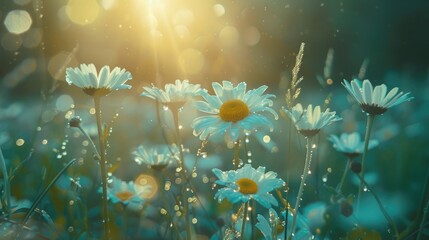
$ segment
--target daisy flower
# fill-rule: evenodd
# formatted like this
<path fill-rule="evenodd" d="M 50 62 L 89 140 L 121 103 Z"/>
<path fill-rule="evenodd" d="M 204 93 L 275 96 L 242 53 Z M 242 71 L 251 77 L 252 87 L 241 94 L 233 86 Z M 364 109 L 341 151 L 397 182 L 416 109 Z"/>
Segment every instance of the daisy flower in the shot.
<path fill-rule="evenodd" d="M 379 85 L 374 87 L 369 80 L 364 80 L 363 83 L 357 79 L 353 79 L 350 83 L 344 80 L 342 84 L 353 97 L 361 107 L 363 111 L 371 115 L 379 115 L 387 111 L 391 107 L 398 105 L 414 98 L 409 96 L 409 92 L 404 94 L 403 92 L 399 92 L 399 89 L 396 87 L 392 89 L 387 93 L 387 88 L 385 84 Z"/>
<path fill-rule="evenodd" d="M 322 128 L 335 122 L 343 119 L 337 116 L 335 111 L 330 112 L 329 108 L 322 112 L 320 106 L 313 107 L 310 103 L 305 110 L 299 102 L 290 111 L 284 108 L 281 108 L 294 123 L 298 131 L 303 135 L 309 137 L 316 135 Z"/>
<path fill-rule="evenodd" d="M 255 226 L 260 230 L 266 240 L 285 240 L 285 226 L 286 212 L 282 210 L 282 218 L 279 217 L 276 211 L 271 207 L 269 210 L 269 216 L 270 217 L 266 218 L 259 213 L 257 217 L 258 221 Z M 313 235 L 311 234 L 307 219 L 303 216 L 299 215 L 299 220 L 297 224 L 297 229 L 293 238 L 302 240 L 309 239 L 313 239 Z M 288 228 L 288 233 L 290 233 L 291 229 L 290 230 L 292 215 L 289 211 L 288 222 L 287 224 Z"/>
<path fill-rule="evenodd" d="M 143 87 L 145 91 L 140 95 L 143 96 L 148 97 L 158 101 L 165 105 L 176 103 L 182 105 L 186 102 L 200 95 L 200 94 L 206 90 L 201 89 L 200 84 L 190 84 L 188 80 L 176 80 L 174 85 L 170 83 L 165 85 L 165 91 L 155 86 L 149 87 Z"/>
<path fill-rule="evenodd" d="M 116 67 L 111 71 L 109 66 L 103 66 L 98 74 L 96 68 L 93 64 L 81 64 L 79 68 L 66 68 L 66 80 L 70 85 L 73 84 L 83 89 L 85 93 L 91 96 L 103 96 L 107 95 L 114 90 L 121 89 L 130 89 L 131 86 L 123 83 L 133 78 L 132 77 L 131 73 L 122 68 Z"/>
<path fill-rule="evenodd" d="M 116 177 L 112 177 L 109 186 L 107 190 L 107 195 L 109 199 L 113 203 L 121 203 L 127 205 L 130 203 L 139 204 L 143 204 L 145 200 L 145 195 L 151 191 L 151 187 L 148 185 L 137 185 L 132 181 L 126 182 Z"/>
<path fill-rule="evenodd" d="M 151 168 L 155 170 L 162 170 L 170 164 L 178 160 L 179 158 L 179 148 L 175 145 L 164 145 L 146 146 L 140 145 L 132 152 L 135 162 L 139 164 L 146 164 Z"/>
<path fill-rule="evenodd" d="M 214 198 L 220 202 L 225 198 L 234 203 L 240 202 L 244 203 L 249 201 L 250 199 L 254 199 L 264 207 L 269 208 L 273 205 L 277 206 L 277 202 L 270 192 L 281 187 L 286 183 L 281 179 L 277 178 L 277 174 L 272 171 L 265 173 L 265 167 L 259 167 L 256 169 L 252 168 L 250 164 L 245 164 L 241 169 L 226 171 L 224 172 L 218 169 L 214 169 L 212 170 L 218 179 L 215 183 L 225 187 L 220 189 L 219 189 Z"/>
<path fill-rule="evenodd" d="M 273 131 L 273 125 L 269 119 L 261 113 L 267 112 L 271 113 L 277 120 L 279 115 L 270 107 L 274 104 L 271 98 L 275 95 L 267 94 L 263 94 L 268 87 L 264 86 L 252 90 L 246 91 L 246 83 L 242 82 L 234 87 L 232 83 L 228 81 L 223 81 L 222 85 L 216 82 L 212 84 L 212 86 L 216 95 L 210 95 L 204 92 L 202 95 L 205 101 L 199 101 L 195 103 L 196 108 L 200 111 L 210 115 L 198 117 L 193 121 L 192 126 L 194 129 L 194 135 L 199 136 L 201 140 L 205 140 L 208 136 L 221 135 L 225 135 L 235 142 L 246 133 L 253 132 L 261 128 L 267 128 Z"/>
<path fill-rule="evenodd" d="M 355 157 L 362 154 L 364 150 L 364 146 L 365 142 L 361 141 L 361 137 L 359 133 L 355 132 L 349 134 L 348 133 L 344 133 L 339 137 L 335 135 L 331 135 L 327 138 L 332 143 L 335 150 L 344 154 L 347 156 L 351 157 Z M 375 147 L 380 143 L 376 140 L 370 140 L 369 143 L 368 149 L 370 149 Z"/>

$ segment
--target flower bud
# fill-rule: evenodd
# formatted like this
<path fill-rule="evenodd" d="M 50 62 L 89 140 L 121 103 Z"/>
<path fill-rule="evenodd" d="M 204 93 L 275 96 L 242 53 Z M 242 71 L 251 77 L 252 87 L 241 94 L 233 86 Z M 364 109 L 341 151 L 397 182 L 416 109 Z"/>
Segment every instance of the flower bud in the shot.
<path fill-rule="evenodd" d="M 340 203 L 340 211 L 343 216 L 348 217 L 351 215 L 352 215 L 353 211 L 353 207 L 348 201 L 344 200 L 343 199 Z"/>
<path fill-rule="evenodd" d="M 69 121 L 69 126 L 72 127 L 78 127 L 76 128 L 80 127 L 81 119 L 79 116 L 76 116 L 72 117 Z"/>
<path fill-rule="evenodd" d="M 352 161 L 350 165 L 350 169 L 355 173 L 358 174 L 361 172 L 362 168 L 362 167 L 361 163 L 356 161 Z"/>

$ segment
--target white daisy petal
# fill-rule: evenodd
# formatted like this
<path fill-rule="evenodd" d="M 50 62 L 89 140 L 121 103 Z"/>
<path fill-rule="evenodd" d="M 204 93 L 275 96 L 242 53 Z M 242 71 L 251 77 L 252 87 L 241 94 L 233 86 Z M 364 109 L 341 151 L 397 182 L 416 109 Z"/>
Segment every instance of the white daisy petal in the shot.
<path fill-rule="evenodd" d="M 354 157 L 363 153 L 364 147 L 364 141 L 361 141 L 361 137 L 360 137 L 359 133 L 355 132 L 349 134 L 345 133 L 341 134 L 340 138 L 334 135 L 329 135 L 328 140 L 333 144 L 333 148 L 337 151 L 342 153 L 350 157 Z M 368 148 L 369 149 L 375 148 L 378 144 L 378 141 L 374 140 L 370 140 Z"/>
<path fill-rule="evenodd" d="M 360 81 L 356 79 L 352 80 L 350 84 L 345 80 L 344 80 L 343 84 L 346 89 L 355 99 L 365 112 L 372 115 L 378 115 L 384 113 L 389 108 L 410 100 L 414 98 L 409 96 L 409 93 L 404 94 L 403 92 L 399 92 L 399 89 L 396 87 L 390 90 L 386 96 L 387 89 L 386 85 L 383 84 L 373 87 L 369 80 L 364 80 L 362 87 L 360 85 Z"/>
<path fill-rule="evenodd" d="M 328 125 L 334 122 L 341 120 L 341 118 L 335 115 L 337 112 L 331 112 L 327 108 L 322 114 L 320 106 L 313 107 L 311 104 L 304 109 L 301 104 L 296 104 L 290 111 L 284 108 L 282 109 L 290 118 L 294 123 L 297 129 L 302 134 L 306 136 L 312 136 L 318 133 L 319 130 Z"/>
<path fill-rule="evenodd" d="M 69 84 L 73 84 L 83 89 L 92 89 L 95 91 L 85 92 L 91 95 L 100 94 L 103 96 L 106 95 L 112 91 L 118 89 L 131 88 L 131 86 L 124 83 L 132 78 L 132 75 L 123 68 L 120 72 L 118 66 L 110 73 L 110 66 L 103 66 L 98 74 L 94 64 L 81 64 L 79 68 L 66 68 L 66 80 Z M 120 81 L 115 80 L 120 78 Z M 118 71 L 120 73 L 114 73 Z"/>
<path fill-rule="evenodd" d="M 219 189 L 216 193 L 214 198 L 220 201 L 226 198 L 232 203 L 247 202 L 251 199 L 253 199 L 264 207 L 269 208 L 278 204 L 276 200 L 269 192 L 274 190 L 283 186 L 284 181 L 275 177 L 276 173 L 270 172 L 265 175 L 265 167 L 259 167 L 258 169 L 254 169 L 250 164 L 245 164 L 241 169 L 226 171 L 224 172 L 218 169 L 214 169 L 213 172 L 218 179 L 216 182 L 225 187 Z"/>
<path fill-rule="evenodd" d="M 362 92 L 362 96 L 364 100 L 364 102 L 370 105 L 374 102 L 372 102 L 372 97 L 373 89 L 372 84 L 368 81 L 370 80 L 365 80 L 363 81 Z"/>
<path fill-rule="evenodd" d="M 142 96 L 148 97 L 158 101 L 164 104 L 179 103 L 183 104 L 187 101 L 192 100 L 196 98 L 201 96 L 206 93 L 203 89 L 201 89 L 199 84 L 190 84 L 188 80 L 176 80 L 174 84 L 166 84 L 163 90 L 153 85 L 151 88 L 147 87 L 143 87 L 144 91 L 141 95 Z M 121 82 L 124 79 L 120 79 Z"/>
<path fill-rule="evenodd" d="M 194 133 L 199 134 L 203 134 L 206 136 L 215 136 L 224 133 L 234 141 L 244 137 L 244 133 L 251 133 L 262 129 L 266 129 L 266 125 L 272 128 L 272 123 L 262 113 L 269 112 L 276 118 L 278 117 L 277 113 L 271 108 L 273 95 L 262 95 L 267 88 L 265 85 L 255 90 L 250 90 L 246 92 L 246 83 L 242 82 L 235 86 L 229 81 L 223 81 L 222 85 L 216 82 L 211 84 L 215 93 L 213 96 L 206 93 L 202 94 L 205 101 L 197 102 L 195 105 L 197 110 L 209 114 L 208 116 L 202 116 L 195 119 L 192 125 L 195 129 Z M 203 130 L 200 127 L 205 118 L 209 122 L 212 121 L 210 115 L 215 115 L 220 121 L 210 127 Z M 204 126 L 211 125 L 209 123 Z"/>

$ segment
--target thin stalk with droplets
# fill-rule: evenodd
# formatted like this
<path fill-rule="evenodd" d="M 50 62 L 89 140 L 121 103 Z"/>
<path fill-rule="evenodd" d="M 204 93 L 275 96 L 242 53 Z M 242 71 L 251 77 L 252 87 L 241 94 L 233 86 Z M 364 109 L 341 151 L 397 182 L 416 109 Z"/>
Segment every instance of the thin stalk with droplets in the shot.
<path fill-rule="evenodd" d="M 235 143 L 234 141 L 234 156 L 233 160 L 234 170 L 238 170 L 240 164 L 239 155 L 239 143 L 238 139 Z"/>
<path fill-rule="evenodd" d="M 245 227 L 247 219 L 249 204 L 249 200 L 247 203 L 243 203 L 244 210 L 243 215 L 242 221 L 241 234 L 241 239 L 246 239 L 244 238 L 245 232 Z"/>
<path fill-rule="evenodd" d="M 364 150 L 362 155 L 361 166 L 360 178 L 361 178 L 360 184 L 358 192 L 357 203 L 357 212 L 359 213 L 361 195 L 364 187 L 365 171 L 365 162 L 369 144 L 371 132 L 375 116 L 376 115 L 368 114 L 367 117 L 367 122 L 366 129 L 364 146 Z"/>
<path fill-rule="evenodd" d="M 106 156 L 104 134 L 102 127 L 101 114 L 100 96 L 94 96 L 94 102 L 96 119 L 97 125 L 99 142 L 100 152 L 100 165 L 102 185 L 102 212 L 103 216 L 104 234 L 104 239 L 110 239 L 109 217 L 107 201 L 107 175 Z"/>
<path fill-rule="evenodd" d="M 390 224 L 394 231 L 394 239 L 399 239 L 400 237 L 399 233 L 395 224 L 393 220 L 384 207 L 379 197 L 367 183 L 363 177 L 359 174 L 357 174 L 360 179 L 366 186 L 368 190 L 373 196 L 377 202 L 382 213 L 386 219 L 389 224 Z"/>
<path fill-rule="evenodd" d="M 304 168 L 300 185 L 295 205 L 294 209 L 294 213 L 291 228 L 291 233 L 289 239 L 292 239 L 294 236 L 296 223 L 299 211 L 300 202 L 302 197 L 305 184 L 308 173 L 309 175 L 311 161 L 313 148 L 312 143 L 312 137 L 310 136 L 311 137 L 306 137 L 307 141 L 306 159 L 305 160 Z"/>
<path fill-rule="evenodd" d="M 183 209 L 185 217 L 185 225 L 187 237 L 187 239 L 192 239 L 192 232 L 190 220 L 189 208 L 189 204 L 187 196 L 187 185 L 191 186 L 190 181 L 187 174 L 186 168 L 184 163 L 184 159 L 182 143 L 181 135 L 180 133 L 179 114 L 181 107 L 176 106 L 172 109 L 173 118 L 174 124 L 175 122 L 176 134 L 176 142 L 178 146 L 179 150 L 179 156 L 180 160 L 179 162 L 181 170 L 180 171 L 185 181 L 185 186 L 183 190 L 183 201 L 184 207 Z"/>

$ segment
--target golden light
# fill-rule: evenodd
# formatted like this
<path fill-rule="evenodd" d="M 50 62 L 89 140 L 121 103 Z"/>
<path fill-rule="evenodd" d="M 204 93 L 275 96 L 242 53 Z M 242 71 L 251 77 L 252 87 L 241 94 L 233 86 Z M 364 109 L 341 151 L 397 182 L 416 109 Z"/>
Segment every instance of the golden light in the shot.
<path fill-rule="evenodd" d="M 192 48 L 188 48 L 184 50 L 179 54 L 179 61 L 185 73 L 191 74 L 195 74 L 201 71 L 205 63 L 205 59 L 203 55 L 199 50 Z"/>
<path fill-rule="evenodd" d="M 135 185 L 137 188 L 137 192 L 140 185 L 143 188 L 150 186 L 150 191 L 148 192 L 144 192 L 141 197 L 145 198 L 149 198 L 149 199 L 155 196 L 158 191 L 158 184 L 154 177 L 150 176 L 152 175 L 140 174 L 135 180 Z"/>
<path fill-rule="evenodd" d="M 66 6 L 66 13 L 70 20 L 75 23 L 81 25 L 85 25 L 93 23 L 96 19 L 98 15 L 100 10 L 100 6 L 96 0 L 69 0 Z"/>
<path fill-rule="evenodd" d="M 188 9 L 181 9 L 177 11 L 176 12 L 173 17 L 173 24 L 176 25 L 184 25 L 189 26 L 194 20 L 194 15 L 192 11 Z"/>
<path fill-rule="evenodd" d="M 73 52 L 70 52 L 62 51 L 50 58 L 48 64 L 48 71 L 51 76 L 55 79 L 60 80 L 65 80 L 65 72 L 66 66 L 74 66 L 78 64 L 78 62 L 75 58 Z"/>
<path fill-rule="evenodd" d="M 248 26 L 244 31 L 243 36 L 244 34 L 243 39 L 244 43 L 248 46 L 253 46 L 259 43 L 260 39 L 261 39 L 261 35 L 259 31 L 256 27 L 250 26 Z"/>
<path fill-rule="evenodd" d="M 220 44 L 224 47 L 231 47 L 238 43 L 239 37 L 239 33 L 237 29 L 233 26 L 226 26 L 220 31 L 219 36 L 219 40 Z"/>
<path fill-rule="evenodd" d="M 27 31 L 28 31 L 31 26 L 32 23 L 32 19 L 30 15 L 27 11 L 23 10 L 11 10 L 7 15 L 4 21 L 4 23 L 7 29 L 10 33 L 17 34 L 21 34 Z"/>
<path fill-rule="evenodd" d="M 115 5 L 118 2 L 115 0 L 102 0 L 101 3 L 101 7 L 102 5 L 103 9 L 108 10 L 112 9 Z"/>
<path fill-rule="evenodd" d="M 223 16 L 225 13 L 225 9 L 223 5 L 219 4 L 216 4 L 213 6 L 213 10 L 216 16 L 219 17 Z"/>

